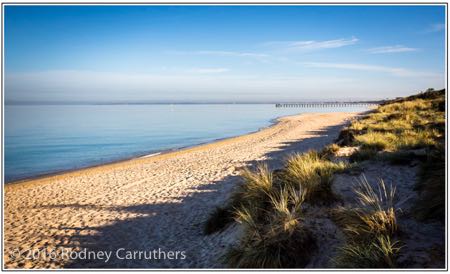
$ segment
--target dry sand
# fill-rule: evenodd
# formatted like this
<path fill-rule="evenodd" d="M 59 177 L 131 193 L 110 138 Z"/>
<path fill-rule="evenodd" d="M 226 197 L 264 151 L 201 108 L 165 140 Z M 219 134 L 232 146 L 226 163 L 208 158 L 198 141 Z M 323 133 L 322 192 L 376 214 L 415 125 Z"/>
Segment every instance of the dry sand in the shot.
<path fill-rule="evenodd" d="M 268 161 L 271 167 L 278 168 L 287 154 L 322 147 L 335 139 L 342 125 L 357 114 L 353 113 L 330 113 L 326 114 L 306 114 L 281 118 L 278 123 L 255 133 L 169 153 L 86 169 L 4 186 L 4 260 L 6 268 L 54 268 L 69 267 L 114 268 L 118 267 L 149 268 L 163 268 L 167 267 L 188 268 L 223 267 L 219 258 L 227 248 L 237 240 L 238 228 L 207 236 L 203 234 L 203 225 L 214 208 L 224 203 L 238 182 L 239 169 L 261 160 Z M 125 250 L 140 251 L 157 250 L 161 258 L 165 255 L 160 252 L 183 251 L 185 259 L 178 253 L 178 259 L 121 259 L 116 256 L 125 256 Z M 71 259 L 67 257 L 69 251 L 95 251 L 98 257 L 100 251 L 112 252 L 109 260 L 101 259 Z M 65 256 L 59 255 L 62 249 L 66 251 Z M 34 251 L 34 257 L 29 256 L 29 250 Z M 80 255 L 84 253 L 71 253 Z"/>

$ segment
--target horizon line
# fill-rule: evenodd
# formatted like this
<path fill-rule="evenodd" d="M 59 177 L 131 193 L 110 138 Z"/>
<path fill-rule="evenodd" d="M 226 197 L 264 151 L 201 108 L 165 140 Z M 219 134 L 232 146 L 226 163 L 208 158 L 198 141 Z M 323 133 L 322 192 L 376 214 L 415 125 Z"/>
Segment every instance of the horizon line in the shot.
<path fill-rule="evenodd" d="M 300 104 L 317 104 L 328 103 L 326 104 L 335 103 L 347 103 L 351 104 L 366 103 L 377 103 L 391 99 L 386 97 L 385 99 L 363 99 L 325 100 L 307 100 L 273 101 L 5 101 L 3 105 L 74 105 L 205 105 L 212 104 L 210 105 L 227 104 Z"/>

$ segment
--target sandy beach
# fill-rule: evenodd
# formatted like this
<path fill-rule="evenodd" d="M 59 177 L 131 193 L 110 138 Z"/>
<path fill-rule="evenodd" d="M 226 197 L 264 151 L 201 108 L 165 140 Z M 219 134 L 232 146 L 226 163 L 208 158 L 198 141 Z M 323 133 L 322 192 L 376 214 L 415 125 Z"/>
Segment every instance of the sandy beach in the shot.
<path fill-rule="evenodd" d="M 185 268 L 225 267 L 219 260 L 224 251 L 237 240 L 238 229 L 235 225 L 222 232 L 206 236 L 203 232 L 203 226 L 212 210 L 217 206 L 223 204 L 239 181 L 239 169 L 259 161 L 268 161 L 271 167 L 276 168 L 288 154 L 322 147 L 335 139 L 343 125 L 358 113 L 328 113 L 324 114 L 305 114 L 281 118 L 275 125 L 254 133 L 177 151 L 110 164 L 4 186 L 4 259 L 6 268 L 114 268 L 118 267 L 139 268 L 164 268 L 168 267 Z M 98 255 L 100 251 L 111 251 L 111 258 L 71 258 L 60 256 L 61 249 L 68 253 L 75 251 L 91 251 Z M 165 252 L 166 259 L 124 258 L 126 251 L 143 251 L 156 250 L 160 253 Z M 166 254 L 173 251 L 177 258 Z M 30 250 L 38 255 L 31 257 Z M 55 252 L 59 255 L 52 257 Z"/>

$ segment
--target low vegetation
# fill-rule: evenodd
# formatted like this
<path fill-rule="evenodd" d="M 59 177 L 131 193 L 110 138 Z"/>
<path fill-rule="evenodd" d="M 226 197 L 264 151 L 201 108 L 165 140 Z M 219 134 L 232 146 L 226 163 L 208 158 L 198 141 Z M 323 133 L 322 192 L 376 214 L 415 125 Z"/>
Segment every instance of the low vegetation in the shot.
<path fill-rule="evenodd" d="M 360 162 L 371 159 L 387 161 L 392 164 L 397 165 L 411 164 L 413 160 L 421 163 L 421 173 L 416 188 L 420 194 L 420 203 L 416 206 L 415 215 L 421 220 L 437 219 L 443 221 L 445 212 L 445 90 L 429 90 L 420 94 L 386 102 L 376 110 L 359 120 L 352 123 L 346 131 L 347 136 L 346 140 L 351 140 L 350 145 L 359 146 L 359 150 L 350 157 L 350 162 Z"/>
<path fill-rule="evenodd" d="M 303 192 L 289 187 L 282 187 L 280 190 L 267 193 L 268 205 L 262 204 L 242 207 L 236 211 L 236 218 L 239 223 L 243 224 L 244 230 L 244 236 L 241 240 L 240 245 L 230 250 L 226 255 L 226 260 L 230 266 L 242 268 L 294 268 L 305 267 L 309 260 L 312 251 L 314 251 L 316 243 L 309 230 L 304 227 L 302 216 L 302 204 L 304 200 Z"/>
<path fill-rule="evenodd" d="M 396 267 L 396 260 L 400 247 L 398 242 L 391 239 L 397 234 L 397 225 L 396 212 L 393 201 L 395 193 L 395 188 L 391 186 L 387 188 L 382 180 L 379 181 L 376 190 L 370 185 L 365 177 L 361 177 L 358 185 L 354 190 L 357 201 L 357 206 L 350 208 L 342 208 L 337 211 L 335 215 L 336 223 L 342 226 L 343 230 L 347 238 L 347 244 L 341 248 L 339 253 L 335 259 L 335 265 L 339 268 L 391 268 Z"/>
<path fill-rule="evenodd" d="M 234 202 L 235 208 L 235 219 L 244 226 L 244 235 L 239 245 L 228 252 L 226 256 L 227 263 L 232 267 L 267 268 L 294 268 L 305 267 L 309 261 L 311 254 L 316 250 L 316 241 L 309 230 L 305 226 L 303 222 L 303 203 L 315 203 L 329 204 L 337 199 L 331 189 L 331 182 L 334 173 L 346 169 L 346 164 L 332 162 L 322 155 L 315 151 L 310 151 L 305 153 L 292 155 L 286 162 L 286 167 L 275 174 L 269 171 L 266 165 L 260 165 L 253 171 L 247 169 L 241 174 L 244 182 L 237 193 L 240 203 Z"/>
<path fill-rule="evenodd" d="M 270 172 L 266 165 L 259 165 L 254 171 L 247 169 L 241 174 L 244 182 L 237 194 L 241 203 L 235 202 L 234 218 L 242 224 L 245 232 L 239 246 L 234 248 L 227 253 L 226 258 L 229 265 L 235 267 L 247 268 L 264 267 L 268 268 L 285 267 L 304 267 L 309 257 L 308 251 L 314 249 L 315 242 L 308 230 L 303 227 L 302 220 L 302 205 L 305 199 L 305 192 L 301 189 L 297 189 L 282 183 L 277 176 Z M 237 195 L 233 200 L 238 200 Z"/>
<path fill-rule="evenodd" d="M 335 257 L 331 259 L 336 268 L 393 268 L 398 267 L 397 259 L 404 248 L 400 240 L 396 209 L 394 205 L 395 187 L 386 185 L 381 179 L 375 184 L 376 178 L 369 180 L 362 176 L 353 190 L 355 201 L 345 202 L 346 206 L 340 206 L 341 198 L 333 192 L 333 179 L 337 173 L 354 174 L 353 169 L 364 173 L 362 162 L 369 160 L 374 161 L 384 161 L 393 165 L 420 165 L 420 173 L 415 189 L 419 194 L 419 201 L 413 211 L 416 218 L 422 221 L 445 220 L 445 91 L 430 90 L 420 94 L 387 102 L 341 131 L 338 140 L 321 151 L 312 151 L 291 155 L 286 161 L 283 169 L 271 171 L 267 165 L 261 164 L 254 169 L 245 169 L 241 174 L 242 184 L 232 196 L 228 204 L 214 211 L 205 226 L 205 233 L 210 234 L 222 230 L 235 221 L 242 225 L 243 234 L 238 245 L 229 250 L 224 258 L 229 267 L 250 268 L 299 268 L 307 266 L 318 247 L 314 227 L 309 226 L 307 221 L 310 216 L 307 212 L 315 207 L 324 208 L 345 235 L 345 243 L 339 248 Z M 342 146 L 350 146 L 354 153 L 348 157 L 348 161 L 337 155 Z"/>
<path fill-rule="evenodd" d="M 393 102 L 389 102 L 381 106 L 376 110 L 360 120 L 353 122 L 348 131 L 353 135 L 353 145 L 358 145 L 364 150 L 366 155 L 368 150 L 374 156 L 372 151 L 383 151 L 394 153 L 401 151 L 419 149 L 434 149 L 443 143 L 445 131 L 445 108 L 441 108 L 443 103 L 445 107 L 445 92 L 443 91 L 430 91 L 425 92 L 422 96 L 416 96 L 411 99 L 398 100 Z"/>
<path fill-rule="evenodd" d="M 303 154 L 296 154 L 290 157 L 287 161 L 285 170 L 286 178 L 285 183 L 297 189 L 303 189 L 305 192 L 305 199 L 310 203 L 324 203 L 328 204 L 335 201 L 337 199 L 331 188 L 333 174 L 337 172 L 341 172 L 346 169 L 347 165 L 343 162 L 336 163 L 329 160 L 315 151 L 310 151 Z"/>
<path fill-rule="evenodd" d="M 393 242 L 389 236 L 378 236 L 371 242 L 364 244 L 355 243 L 355 244 L 350 243 L 341 248 L 341 252 L 335 260 L 336 262 L 336 267 L 341 268 L 358 268 L 362 269 L 373 268 L 395 268 L 396 264 L 395 261 L 400 250 L 398 242 Z"/>
<path fill-rule="evenodd" d="M 337 152 L 341 149 L 340 148 L 337 144 L 333 143 L 333 144 L 328 145 L 319 153 L 321 156 L 326 158 L 329 159 L 329 158 L 334 156 L 336 152 Z"/>

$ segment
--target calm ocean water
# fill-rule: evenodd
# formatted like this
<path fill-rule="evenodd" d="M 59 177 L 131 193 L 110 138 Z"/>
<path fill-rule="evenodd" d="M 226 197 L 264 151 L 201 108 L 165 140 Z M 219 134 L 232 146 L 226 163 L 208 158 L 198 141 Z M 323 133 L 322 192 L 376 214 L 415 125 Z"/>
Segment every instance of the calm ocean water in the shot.
<path fill-rule="evenodd" d="M 4 170 L 6 182 L 57 172 L 75 169 L 144 155 L 161 151 L 185 147 L 252 132 L 270 125 L 276 117 L 308 112 L 359 111 L 366 109 L 362 107 L 321 108 L 277 108 L 273 105 L 259 104 L 225 104 L 223 105 L 9 105 L 5 106 L 5 136 L 4 141 L 5 149 Z"/>

